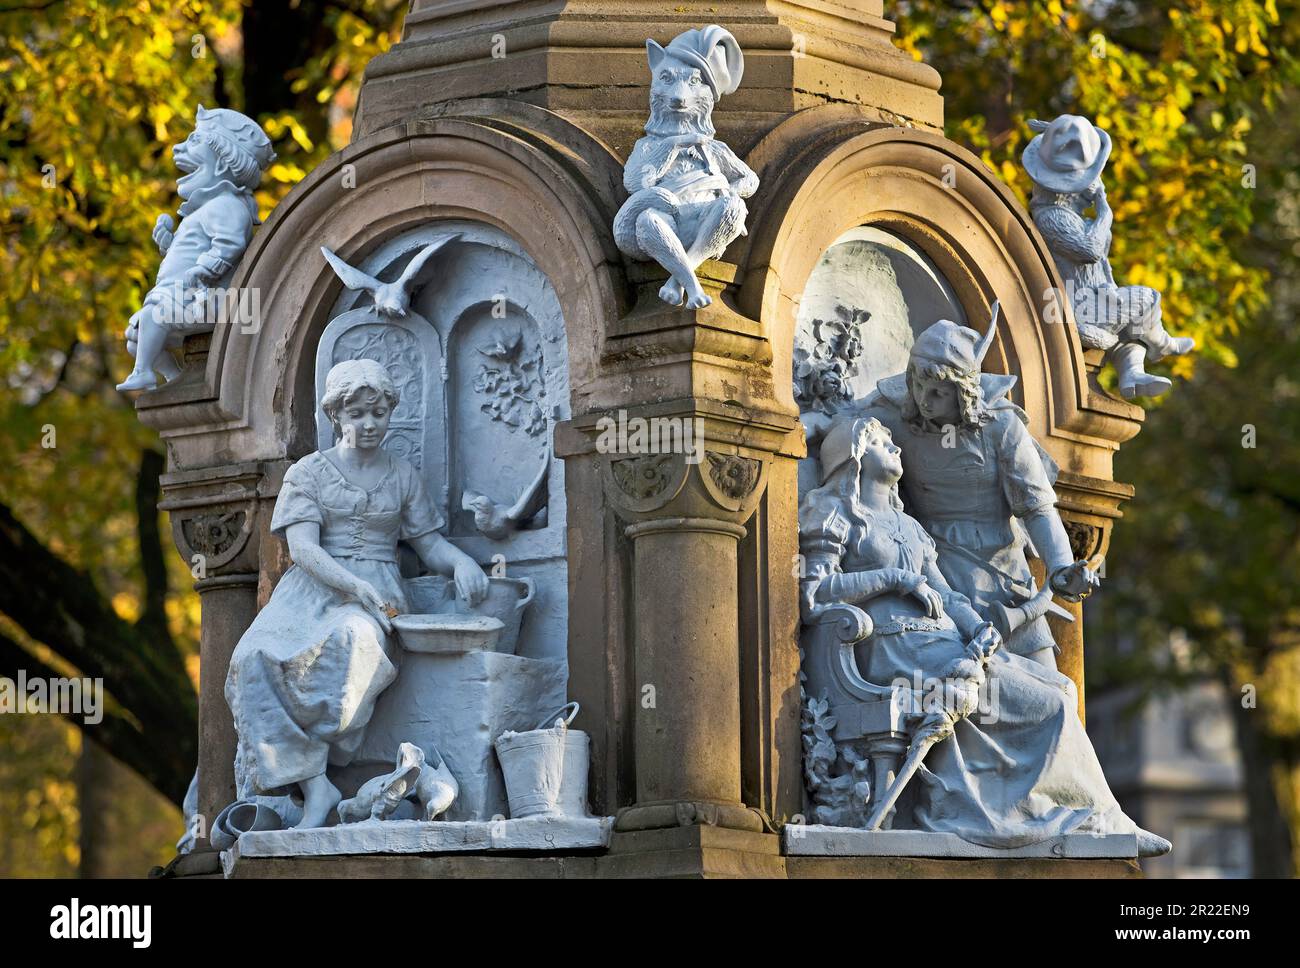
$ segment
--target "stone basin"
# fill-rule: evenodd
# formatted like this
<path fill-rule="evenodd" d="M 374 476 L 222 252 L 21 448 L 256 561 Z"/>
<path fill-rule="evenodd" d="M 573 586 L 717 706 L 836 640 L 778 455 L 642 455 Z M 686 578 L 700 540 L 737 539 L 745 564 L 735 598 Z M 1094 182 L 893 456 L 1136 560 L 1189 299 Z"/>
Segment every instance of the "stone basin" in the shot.
<path fill-rule="evenodd" d="M 392 624 L 403 647 L 409 652 L 426 653 L 464 653 L 474 651 L 495 651 L 505 626 L 501 620 L 488 616 L 454 613 L 435 613 L 431 614 L 400 614 L 392 618 Z"/>
<path fill-rule="evenodd" d="M 454 582 L 443 576 L 425 576 L 404 581 L 411 611 L 450 618 L 453 614 L 466 617 L 477 616 L 498 620 L 504 627 L 490 650 L 513 655 L 517 647 L 521 625 L 527 608 L 535 596 L 535 583 L 529 578 L 488 577 L 488 595 L 478 606 L 471 607 L 458 596 Z"/>

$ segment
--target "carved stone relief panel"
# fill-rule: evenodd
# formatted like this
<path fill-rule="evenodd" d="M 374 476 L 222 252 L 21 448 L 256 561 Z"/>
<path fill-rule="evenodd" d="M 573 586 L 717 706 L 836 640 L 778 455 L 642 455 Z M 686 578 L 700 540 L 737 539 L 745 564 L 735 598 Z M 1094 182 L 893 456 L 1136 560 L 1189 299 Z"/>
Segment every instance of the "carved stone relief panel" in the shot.
<path fill-rule="evenodd" d="M 539 469 L 549 460 L 546 409 L 548 405 L 544 375 L 544 360 L 538 327 L 526 314 L 502 301 L 471 306 L 454 325 L 450 342 L 448 391 L 452 427 L 451 479 L 452 534 L 470 536 L 484 531 L 472 506 L 480 495 L 499 508 L 511 509 L 523 497 L 535 497 L 522 503 L 511 524 L 514 531 L 534 530 L 546 524 L 546 502 L 529 493 L 534 487 L 545 488 L 546 481 L 537 482 Z"/>
<path fill-rule="evenodd" d="M 361 258 L 340 251 L 339 257 L 377 281 L 398 280 L 432 242 L 448 239 L 414 275 L 407 316 L 379 316 L 368 293 L 344 289 L 334 305 L 317 354 L 318 383 L 336 361 L 364 356 L 384 363 L 402 395 L 384 445 L 419 467 L 430 495 L 447 522 L 446 536 L 492 573 L 533 579 L 538 589 L 519 637 L 518 655 L 557 659 L 567 654 L 567 580 L 563 463 L 551 453 L 554 424 L 569 417 L 568 355 L 563 316 L 553 286 L 528 255 L 507 233 L 487 225 L 464 221 L 440 221 L 391 239 Z M 320 414 L 318 425 L 321 447 L 332 444 L 332 429 Z"/>

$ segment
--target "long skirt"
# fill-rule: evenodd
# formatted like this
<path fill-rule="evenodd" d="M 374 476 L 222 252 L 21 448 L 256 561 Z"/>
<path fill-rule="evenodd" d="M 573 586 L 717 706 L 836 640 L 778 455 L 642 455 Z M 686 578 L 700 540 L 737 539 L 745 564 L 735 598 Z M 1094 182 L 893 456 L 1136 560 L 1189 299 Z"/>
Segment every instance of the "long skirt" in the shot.
<path fill-rule="evenodd" d="M 225 690 L 237 733 L 236 782 L 240 798 L 289 792 L 300 782 L 325 772 L 327 765 L 347 765 L 360 747 L 377 698 L 396 678 L 398 645 L 360 605 L 294 566 L 285 573 L 269 601 L 240 640 L 232 657 Z M 403 612 L 408 608 L 397 564 L 367 559 L 335 558 L 343 567 L 374 585 L 382 597 Z"/>
<path fill-rule="evenodd" d="M 1113 796 L 1077 711 L 1077 690 L 1068 677 L 1022 656 L 1000 651 L 990 659 L 977 710 L 956 723 L 953 735 L 934 745 L 912 782 L 914 801 L 911 823 L 901 824 L 923 830 L 952 833 L 971 843 L 998 848 L 1020 847 L 1067 833 L 1128 834 L 1138 829 Z M 859 662 L 870 680 L 879 683 L 942 676 L 965 651 L 959 638 L 925 633 L 882 634 L 860 647 Z"/>

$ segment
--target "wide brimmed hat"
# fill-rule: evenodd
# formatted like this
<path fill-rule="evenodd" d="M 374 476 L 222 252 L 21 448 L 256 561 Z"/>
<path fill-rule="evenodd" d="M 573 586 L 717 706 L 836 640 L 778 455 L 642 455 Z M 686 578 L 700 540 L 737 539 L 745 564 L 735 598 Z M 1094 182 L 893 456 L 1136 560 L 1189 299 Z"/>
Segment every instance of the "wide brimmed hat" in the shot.
<path fill-rule="evenodd" d="M 1029 142 L 1022 155 L 1022 164 L 1036 183 L 1052 191 L 1062 193 L 1076 193 L 1084 191 L 1098 180 L 1111 152 L 1111 140 L 1106 132 L 1079 115 L 1062 115 L 1049 123 L 1037 120 L 1029 121 L 1030 128 L 1040 133 Z"/>
<path fill-rule="evenodd" d="M 717 25 L 710 25 L 703 28 L 688 30 L 674 38 L 665 50 L 652 39 L 647 40 L 647 49 L 650 54 L 652 69 L 655 61 L 654 52 L 665 53 L 700 70 L 702 77 L 712 90 L 715 100 L 736 90 L 739 86 L 743 75 L 744 65 L 743 53 L 735 37 L 726 29 Z"/>

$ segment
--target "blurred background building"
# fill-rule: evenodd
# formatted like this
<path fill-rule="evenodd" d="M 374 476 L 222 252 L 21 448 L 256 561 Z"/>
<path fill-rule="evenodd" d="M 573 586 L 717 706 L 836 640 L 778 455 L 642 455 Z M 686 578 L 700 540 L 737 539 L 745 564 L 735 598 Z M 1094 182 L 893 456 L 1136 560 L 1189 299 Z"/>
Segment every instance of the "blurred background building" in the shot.
<path fill-rule="evenodd" d="M 1127 813 L 1144 827 L 1171 839 L 1176 847 L 1170 854 L 1141 861 L 1145 875 L 1154 878 L 1238 878 L 1251 876 L 1251 851 L 1240 755 L 1230 705 L 1233 698 L 1221 683 L 1207 678 L 1159 694 L 1146 687 L 1107 681 L 1107 671 L 1134 648 L 1121 637 L 1093 635 L 1089 642 L 1086 702 L 1086 726 L 1114 793 Z M 1170 637 L 1170 657 L 1175 665 L 1188 661 L 1188 645 L 1180 636 Z"/>

